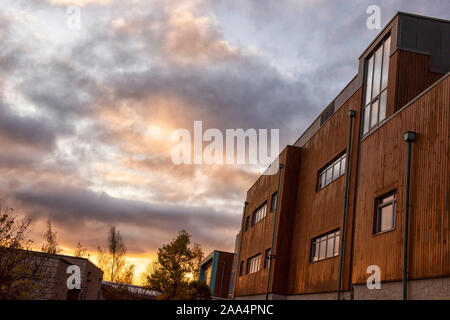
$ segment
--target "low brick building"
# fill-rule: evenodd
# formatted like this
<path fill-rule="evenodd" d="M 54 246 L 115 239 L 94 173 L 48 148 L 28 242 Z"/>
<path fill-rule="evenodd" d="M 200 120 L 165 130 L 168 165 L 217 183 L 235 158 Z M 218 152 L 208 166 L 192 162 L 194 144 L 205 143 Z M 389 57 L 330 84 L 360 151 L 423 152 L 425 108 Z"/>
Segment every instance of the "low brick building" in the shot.
<path fill-rule="evenodd" d="M 32 299 L 43 300 L 94 300 L 101 299 L 101 286 L 104 272 L 88 259 L 56 254 L 50 254 L 34 251 L 15 250 L 22 255 L 30 255 L 23 260 L 23 263 L 29 263 L 31 267 L 39 270 L 33 273 L 32 280 L 36 285 L 35 291 L 30 296 Z M 67 273 L 68 267 L 72 265 L 77 265 L 80 269 L 80 278 L 81 282 L 80 289 L 75 289 L 69 290 L 67 284 L 67 280 L 71 273 Z M 11 249 L 3 249 L 9 251 L 2 251 L 10 254 Z"/>

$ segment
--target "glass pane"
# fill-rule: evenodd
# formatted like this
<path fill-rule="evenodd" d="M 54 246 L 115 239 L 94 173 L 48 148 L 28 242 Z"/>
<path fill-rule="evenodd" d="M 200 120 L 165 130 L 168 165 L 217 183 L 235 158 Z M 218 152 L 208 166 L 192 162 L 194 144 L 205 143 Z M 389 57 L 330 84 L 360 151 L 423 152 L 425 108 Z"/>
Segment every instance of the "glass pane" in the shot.
<path fill-rule="evenodd" d="M 340 239 L 339 233 L 338 232 L 335 238 L 334 256 L 335 256 L 339 255 L 339 251 Z"/>
<path fill-rule="evenodd" d="M 384 231 L 389 230 L 393 228 L 393 208 L 392 204 L 387 206 L 380 209 L 381 212 L 380 231 Z"/>
<path fill-rule="evenodd" d="M 373 56 L 368 60 L 367 64 L 366 79 L 366 89 L 365 98 L 366 102 L 365 105 L 367 105 L 371 100 L 372 81 L 373 67 Z"/>
<path fill-rule="evenodd" d="M 334 254 L 333 248 L 334 242 L 334 236 L 330 237 L 329 238 L 327 241 L 327 250 L 326 257 L 328 258 L 333 256 Z"/>
<path fill-rule="evenodd" d="M 344 156 L 341 161 L 340 174 L 343 175 L 345 173 L 346 157 Z"/>
<path fill-rule="evenodd" d="M 316 261 L 318 260 L 319 252 L 319 247 L 315 242 L 313 245 L 313 259 L 311 260 Z"/>
<path fill-rule="evenodd" d="M 375 97 L 380 91 L 381 70 L 381 65 L 382 53 L 383 47 L 380 47 L 375 53 L 374 71 L 373 84 L 373 90 L 372 97 Z"/>
<path fill-rule="evenodd" d="M 364 109 L 364 121 L 363 134 L 367 133 L 369 130 L 370 111 L 370 106 L 369 106 Z"/>
<path fill-rule="evenodd" d="M 324 171 L 321 175 L 321 188 L 323 188 L 326 184 L 326 175 Z"/>
<path fill-rule="evenodd" d="M 331 184 L 332 178 L 332 167 L 330 168 L 326 171 L 326 184 L 327 186 L 330 182 Z"/>
<path fill-rule="evenodd" d="M 370 127 L 372 127 L 379 122 L 377 120 L 378 118 L 378 105 L 379 103 L 377 99 L 372 105 L 371 116 L 371 122 Z"/>
<path fill-rule="evenodd" d="M 386 203 L 393 200 L 394 199 L 394 195 L 392 193 L 392 195 L 385 197 L 381 200 L 381 203 Z"/>
<path fill-rule="evenodd" d="M 389 62 L 390 42 L 390 37 L 384 42 L 383 59 L 382 78 L 382 84 L 381 88 L 383 89 L 387 86 L 388 80 Z"/>
<path fill-rule="evenodd" d="M 337 179 L 340 175 L 340 162 L 339 160 L 334 164 L 333 175 L 333 180 Z"/>
<path fill-rule="evenodd" d="M 319 258 L 320 260 L 325 259 L 326 255 L 326 241 L 321 241 L 320 244 L 319 254 Z"/>
<path fill-rule="evenodd" d="M 381 121 L 385 119 L 386 115 L 386 96 L 387 90 L 386 90 L 381 94 L 380 99 L 380 106 L 379 117 L 379 121 Z"/>

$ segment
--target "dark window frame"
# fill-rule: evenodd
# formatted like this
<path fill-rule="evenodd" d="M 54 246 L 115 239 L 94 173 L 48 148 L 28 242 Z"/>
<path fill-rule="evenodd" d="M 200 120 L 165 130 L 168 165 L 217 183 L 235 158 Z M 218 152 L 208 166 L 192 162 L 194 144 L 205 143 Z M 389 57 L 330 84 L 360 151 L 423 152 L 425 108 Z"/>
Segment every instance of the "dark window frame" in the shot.
<path fill-rule="evenodd" d="M 390 53 L 392 46 L 392 38 L 390 33 L 388 33 L 365 59 L 364 66 L 363 104 L 362 108 L 361 131 L 361 137 L 364 137 L 378 127 L 387 117 L 386 111 L 387 107 L 387 94 L 388 82 L 386 82 L 386 86 L 383 88 L 383 80 L 385 75 L 389 80 L 389 64 L 387 69 L 387 75 L 383 74 L 385 63 L 385 45 L 389 39 L 388 64 L 390 60 Z M 375 54 L 381 48 L 380 76 L 379 83 L 379 92 L 375 95 L 373 94 L 375 74 Z M 367 78 L 369 70 L 369 61 L 373 58 L 370 83 L 370 100 L 367 102 L 367 90 L 368 80 Z M 378 103 L 377 116 L 377 120 L 372 126 L 372 108 L 374 103 Z M 381 106 L 380 102 L 383 94 L 385 99 L 384 104 L 384 118 L 380 120 L 380 114 Z M 366 132 L 365 130 L 365 116 L 366 108 L 368 111 L 368 127 Z"/>
<path fill-rule="evenodd" d="M 244 265 L 245 261 L 243 260 L 241 260 L 239 266 L 239 276 L 243 276 L 244 270 Z"/>
<path fill-rule="evenodd" d="M 326 187 L 331 184 L 345 174 L 346 167 L 347 155 L 346 150 L 345 150 L 319 169 L 317 173 L 316 188 L 316 193 L 322 190 Z M 335 177 L 334 170 L 335 165 L 339 160 L 339 173 L 337 177 Z M 328 170 L 331 170 L 331 181 L 327 182 L 326 178 Z M 323 185 L 322 183 L 322 176 L 325 180 Z"/>
<path fill-rule="evenodd" d="M 278 192 L 274 192 L 271 197 L 271 205 L 270 212 L 272 212 L 276 210 L 278 203 Z M 274 198 L 276 198 L 275 200 L 275 204 L 274 202 Z"/>
<path fill-rule="evenodd" d="M 374 204 L 375 210 L 374 209 L 373 230 L 373 235 L 377 235 L 381 234 L 395 230 L 396 226 L 396 214 L 397 194 L 397 190 L 393 190 L 382 195 L 377 197 Z M 381 230 L 381 209 L 392 205 L 392 227 L 385 230 Z M 383 203 L 383 199 L 393 196 L 392 200 Z"/>
<path fill-rule="evenodd" d="M 261 253 L 259 253 L 247 259 L 246 271 L 246 275 L 257 273 L 257 272 L 261 271 Z M 257 270 L 250 273 L 251 262 L 258 258 L 258 262 L 255 265 L 257 269 Z"/>
<path fill-rule="evenodd" d="M 247 216 L 245 219 L 245 223 L 244 230 L 245 232 L 248 231 L 250 222 L 249 219 L 250 221 L 250 216 Z"/>
<path fill-rule="evenodd" d="M 313 263 L 333 258 L 339 256 L 340 242 L 341 238 L 340 229 L 338 228 L 325 233 L 315 237 L 311 239 L 310 256 L 310 263 Z M 325 246 L 325 258 L 320 258 L 320 253 L 321 253 L 320 249 L 322 245 L 323 242 Z M 329 249 L 328 248 L 328 241 L 333 239 L 333 247 L 330 252 L 332 253 L 328 256 Z M 317 256 L 316 260 L 316 248 L 318 245 Z"/>
<path fill-rule="evenodd" d="M 271 255 L 271 248 L 269 248 L 265 250 L 264 263 L 264 264 L 263 268 L 266 269 L 269 267 Z"/>
<path fill-rule="evenodd" d="M 251 225 L 253 226 L 260 222 L 260 221 L 264 220 L 264 219 L 267 215 L 267 201 L 265 201 L 253 211 L 252 216 L 252 221 Z M 265 213 L 263 217 L 260 220 L 256 221 L 255 222 L 256 214 L 257 212 L 264 207 L 265 206 L 266 206 Z"/>

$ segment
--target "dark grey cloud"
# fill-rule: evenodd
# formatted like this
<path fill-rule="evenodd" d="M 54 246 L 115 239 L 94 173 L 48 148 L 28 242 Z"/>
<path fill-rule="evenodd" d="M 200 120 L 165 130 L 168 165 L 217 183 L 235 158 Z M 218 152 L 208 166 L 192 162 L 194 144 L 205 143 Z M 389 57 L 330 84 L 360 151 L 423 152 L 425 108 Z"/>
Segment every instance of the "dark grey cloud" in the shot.
<path fill-rule="evenodd" d="M 83 230 L 83 226 L 95 222 L 104 224 L 106 229 L 108 225 L 113 224 L 143 228 L 147 229 L 149 234 L 162 230 L 172 235 L 184 228 L 193 234 L 197 239 L 208 242 L 208 246 L 223 246 L 224 242 L 230 245 L 233 241 L 229 239 L 230 232 L 233 233 L 240 219 L 237 215 L 225 214 L 211 208 L 195 208 L 184 206 L 156 205 L 137 201 L 125 200 L 111 197 L 105 194 L 100 194 L 83 189 L 52 185 L 48 186 L 41 185 L 29 190 L 18 190 L 14 195 L 15 203 L 27 213 L 28 217 L 35 219 L 44 219 L 51 217 L 57 226 L 66 229 Z M 155 245 L 160 245 L 149 239 L 140 240 Z M 127 246 L 133 251 L 135 244 L 131 243 Z"/>
<path fill-rule="evenodd" d="M 51 124 L 46 124 L 44 125 L 41 119 L 36 119 L 32 117 L 24 117 L 13 114 L 8 107 L 0 102 L 0 138 L 6 139 L 8 141 L 14 143 L 31 145 L 37 149 L 50 150 L 54 148 L 56 139 L 58 132 Z"/>

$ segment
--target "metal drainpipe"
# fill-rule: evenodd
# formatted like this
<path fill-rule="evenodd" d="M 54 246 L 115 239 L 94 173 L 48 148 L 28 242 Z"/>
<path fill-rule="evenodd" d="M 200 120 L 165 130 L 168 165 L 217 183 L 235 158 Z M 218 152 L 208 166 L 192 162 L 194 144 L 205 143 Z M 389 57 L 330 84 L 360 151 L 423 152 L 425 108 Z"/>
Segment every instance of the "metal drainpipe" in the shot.
<path fill-rule="evenodd" d="M 239 276 L 240 268 L 240 255 L 241 251 L 242 241 L 244 230 L 244 224 L 246 212 L 246 209 L 248 204 L 247 200 L 244 204 L 243 212 L 243 216 L 241 224 L 241 228 L 239 236 L 239 243 L 238 258 L 236 262 L 235 269 L 235 278 L 233 292 L 234 292 L 233 297 L 234 300 L 236 293 L 237 280 Z"/>
<path fill-rule="evenodd" d="M 221 278 L 220 291 L 220 297 L 222 297 L 223 282 L 224 278 L 224 274 L 226 266 L 226 261 L 224 261 L 223 266 Z"/>
<path fill-rule="evenodd" d="M 273 248 L 275 236 L 276 228 L 276 221 L 279 203 L 279 199 L 280 195 L 279 193 L 281 177 L 283 166 L 283 164 L 279 164 L 278 180 L 277 191 L 277 197 L 275 210 L 274 215 L 272 238 L 270 252 L 269 263 L 269 267 L 267 280 L 266 291 L 265 300 L 268 300 L 269 288 L 270 280 L 272 265 L 272 259 L 276 256 L 274 255 L 273 254 Z"/>
<path fill-rule="evenodd" d="M 406 184 L 405 197 L 404 220 L 403 259 L 403 273 L 402 277 L 403 293 L 403 300 L 407 300 L 407 269 L 408 241 L 409 203 L 410 181 L 410 173 L 411 151 L 411 143 L 416 140 L 416 133 L 408 131 L 404 135 L 404 139 L 407 143 L 407 149 L 406 172 Z"/>
<path fill-rule="evenodd" d="M 349 173 L 351 158 L 351 147 L 353 124 L 353 120 L 356 115 L 356 111 L 352 110 L 349 110 L 350 123 L 349 132 L 347 152 L 346 167 L 345 183 L 344 204 L 342 224 L 342 229 L 340 233 L 341 241 L 340 245 L 339 264 L 338 284 L 337 295 L 337 300 L 340 300 L 341 292 L 342 272 L 343 256 L 345 241 L 346 214 L 347 210 L 348 187 Z"/>

